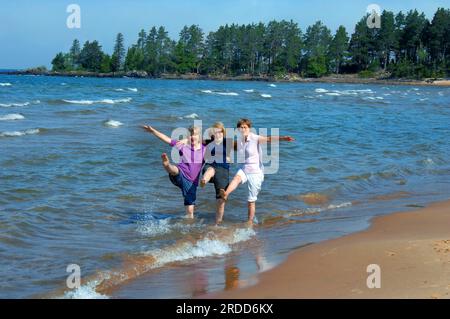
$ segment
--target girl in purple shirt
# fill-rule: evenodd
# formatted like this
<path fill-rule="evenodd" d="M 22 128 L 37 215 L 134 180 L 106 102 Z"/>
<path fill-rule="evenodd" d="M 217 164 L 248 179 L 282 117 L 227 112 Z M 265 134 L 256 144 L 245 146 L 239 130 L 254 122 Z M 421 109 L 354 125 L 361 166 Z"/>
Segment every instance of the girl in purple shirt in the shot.
<path fill-rule="evenodd" d="M 170 180 L 173 184 L 181 189 L 184 201 L 187 218 L 193 218 L 196 197 L 196 193 L 198 185 L 199 177 L 203 163 L 205 152 L 205 148 L 201 141 L 199 128 L 193 126 L 189 128 L 188 142 L 186 145 L 170 138 L 152 127 L 147 125 L 142 128 L 154 135 L 164 142 L 178 149 L 181 160 L 179 164 L 175 165 L 171 164 L 166 153 L 161 154 L 163 168 L 168 172 Z"/>

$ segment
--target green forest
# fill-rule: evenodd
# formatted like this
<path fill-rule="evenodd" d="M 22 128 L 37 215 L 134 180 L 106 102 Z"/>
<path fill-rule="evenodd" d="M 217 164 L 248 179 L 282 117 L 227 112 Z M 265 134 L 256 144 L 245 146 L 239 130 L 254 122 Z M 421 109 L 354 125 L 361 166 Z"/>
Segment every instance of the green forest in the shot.
<path fill-rule="evenodd" d="M 278 76 L 289 74 L 297 74 L 302 77 L 320 77 L 332 74 L 357 74 L 368 77 L 384 72 L 393 78 L 412 78 L 416 79 L 445 77 L 450 75 L 450 9 L 438 8 L 430 22 L 424 14 L 414 10 L 405 13 L 381 12 L 381 28 L 368 28 L 367 23 L 368 15 L 364 16 L 355 26 L 354 32 L 350 35 L 343 25 L 333 32 L 319 20 L 304 31 L 293 21 L 272 21 L 266 24 L 262 23 L 243 25 L 234 24 L 222 26 L 206 35 L 198 25 L 186 26 L 180 31 L 178 41 L 172 40 L 163 26 L 153 27 L 148 31 L 142 30 L 138 33 L 136 43 L 125 49 L 123 34 L 117 34 L 114 49 L 111 55 L 103 52 L 102 47 L 98 41 L 86 41 L 82 47 L 79 41 L 75 39 L 68 53 L 58 53 L 52 61 L 53 71 L 86 71 L 102 73 L 137 71 L 145 71 L 148 75 L 156 77 L 166 74 L 190 74 L 238 76 L 242 75 L 261 76 L 265 75 Z"/>

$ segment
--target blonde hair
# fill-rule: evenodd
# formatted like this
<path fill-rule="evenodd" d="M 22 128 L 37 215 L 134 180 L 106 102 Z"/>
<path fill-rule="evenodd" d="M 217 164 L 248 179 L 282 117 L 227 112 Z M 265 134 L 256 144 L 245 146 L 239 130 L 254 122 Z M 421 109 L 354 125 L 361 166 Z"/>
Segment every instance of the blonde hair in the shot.
<path fill-rule="evenodd" d="M 216 128 L 221 130 L 225 137 L 226 133 L 226 130 L 223 123 L 221 122 L 217 122 L 213 124 L 212 127 L 212 128 Z"/>

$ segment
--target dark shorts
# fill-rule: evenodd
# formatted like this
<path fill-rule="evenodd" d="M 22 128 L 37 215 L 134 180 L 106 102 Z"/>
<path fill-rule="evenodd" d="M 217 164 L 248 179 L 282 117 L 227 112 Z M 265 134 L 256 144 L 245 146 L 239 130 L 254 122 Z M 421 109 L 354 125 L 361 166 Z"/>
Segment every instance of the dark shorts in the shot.
<path fill-rule="evenodd" d="M 213 177 L 210 181 L 210 183 L 214 183 L 215 190 L 216 194 L 216 199 L 220 199 L 220 189 L 224 189 L 226 190 L 229 184 L 229 169 L 224 168 L 223 166 L 212 164 L 205 164 L 202 173 L 204 174 L 208 168 L 212 167 L 215 171 L 215 175 Z"/>
<path fill-rule="evenodd" d="M 184 200 L 184 205 L 187 206 L 191 205 L 195 205 L 196 197 L 197 185 L 195 184 L 191 181 L 186 178 L 180 170 L 179 174 L 175 176 L 171 175 L 169 175 L 170 180 L 173 184 L 181 189 Z"/>

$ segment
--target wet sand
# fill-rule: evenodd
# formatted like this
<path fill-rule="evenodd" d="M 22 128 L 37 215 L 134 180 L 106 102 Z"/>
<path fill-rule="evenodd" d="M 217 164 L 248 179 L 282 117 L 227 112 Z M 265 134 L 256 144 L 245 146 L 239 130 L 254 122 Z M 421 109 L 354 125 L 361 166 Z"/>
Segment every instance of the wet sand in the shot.
<path fill-rule="evenodd" d="M 293 253 L 280 266 L 260 274 L 256 285 L 224 292 L 204 295 L 200 298 L 223 298 L 227 299 L 260 298 L 431 298 L 450 298 L 450 201 L 433 204 L 415 211 L 398 213 L 374 218 L 370 228 L 361 232 L 301 248 Z M 367 272 L 367 267 L 372 264 L 379 264 L 381 272 L 381 288 L 368 289 L 367 278 L 372 274 Z"/>

